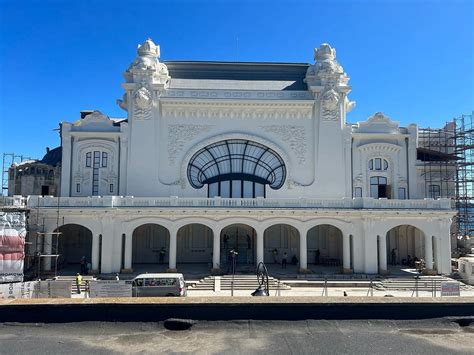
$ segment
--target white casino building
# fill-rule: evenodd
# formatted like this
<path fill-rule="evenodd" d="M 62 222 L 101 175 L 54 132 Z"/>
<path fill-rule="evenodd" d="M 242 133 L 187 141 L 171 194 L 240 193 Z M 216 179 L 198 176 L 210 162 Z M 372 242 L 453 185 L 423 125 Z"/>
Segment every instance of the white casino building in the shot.
<path fill-rule="evenodd" d="M 401 127 L 382 113 L 376 113 L 365 121 L 352 124 L 346 123 L 346 115 L 356 104 L 349 100 L 349 78 L 336 59 L 336 50 L 324 43 L 314 51 L 315 63 L 248 63 L 175 61 L 159 62 L 160 48 L 148 39 L 138 49 L 138 55 L 125 72 L 124 95 L 117 103 L 128 113 L 125 119 L 110 118 L 98 111 L 83 112 L 79 121 L 61 123 L 62 167 L 60 197 L 29 197 L 32 216 L 36 207 L 44 232 L 63 231 L 59 244 L 60 251 L 69 262 L 78 262 L 82 254 L 92 261 L 92 268 L 103 273 L 125 271 L 162 262 L 172 271 L 185 264 L 204 264 L 217 271 L 225 268 L 230 248 L 238 250 L 237 264 L 252 267 L 261 261 L 271 264 L 287 253 L 289 263 L 296 258 L 299 272 L 308 272 L 315 264 L 337 268 L 344 273 L 386 273 L 392 260 L 392 250 L 396 248 L 395 261 L 399 264 L 409 256 L 423 258 L 428 272 L 450 273 L 450 226 L 454 211 L 449 200 L 427 198 L 417 159 L 418 129 L 416 125 Z M 52 266 L 45 260 L 46 269 Z"/>

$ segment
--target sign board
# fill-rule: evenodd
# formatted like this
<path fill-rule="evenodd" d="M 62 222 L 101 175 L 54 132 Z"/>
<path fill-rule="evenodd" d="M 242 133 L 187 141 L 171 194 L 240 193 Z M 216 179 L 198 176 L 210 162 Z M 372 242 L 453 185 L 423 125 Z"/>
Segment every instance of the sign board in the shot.
<path fill-rule="evenodd" d="M 457 282 L 441 282 L 441 296 L 460 296 L 460 284 Z"/>
<path fill-rule="evenodd" d="M 25 246 L 26 226 L 25 222 L 26 216 L 24 212 L 0 212 L 0 283 L 5 283 L 23 281 L 23 271 L 25 252 L 24 250 Z"/>
<path fill-rule="evenodd" d="M 105 297 L 132 297 L 132 282 L 127 280 L 95 280 L 89 282 L 89 292 L 90 298 Z"/>

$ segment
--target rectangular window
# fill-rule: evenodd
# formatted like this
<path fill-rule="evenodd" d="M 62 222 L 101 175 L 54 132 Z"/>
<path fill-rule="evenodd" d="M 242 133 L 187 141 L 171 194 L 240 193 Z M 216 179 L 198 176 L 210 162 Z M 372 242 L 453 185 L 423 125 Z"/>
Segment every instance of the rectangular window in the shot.
<path fill-rule="evenodd" d="M 230 198 L 230 181 L 226 180 L 228 181 L 221 181 L 220 184 L 220 196 L 223 198 Z"/>
<path fill-rule="evenodd" d="M 431 198 L 436 199 L 441 197 L 440 188 L 440 186 L 438 185 L 429 185 L 429 198 Z"/>
<path fill-rule="evenodd" d="M 406 199 L 406 189 L 404 188 L 399 188 L 398 191 L 398 198 L 401 199 Z"/>
<path fill-rule="evenodd" d="M 376 158 L 375 161 L 375 170 L 382 170 L 382 165 L 381 158 Z"/>
<path fill-rule="evenodd" d="M 370 178 L 370 196 L 373 198 L 384 198 L 388 197 L 387 194 L 388 191 L 387 186 L 387 177 L 375 176 Z"/>
<path fill-rule="evenodd" d="M 246 198 L 250 198 L 254 197 L 253 192 L 253 182 L 249 181 L 244 181 L 243 190 L 243 197 Z"/>
<path fill-rule="evenodd" d="M 113 193 L 113 184 L 110 184 L 109 187 L 109 192 L 112 193 Z"/>
<path fill-rule="evenodd" d="M 242 196 L 241 185 L 242 187 L 242 181 L 240 180 L 233 180 L 232 183 L 232 198 L 241 198 Z"/>
<path fill-rule="evenodd" d="M 91 167 L 91 160 L 92 154 L 93 153 L 89 152 L 87 153 L 86 154 L 86 167 Z"/>
<path fill-rule="evenodd" d="M 76 185 L 76 192 L 79 193 L 80 193 L 80 189 L 81 191 L 80 186 L 80 185 L 78 182 Z"/>
<path fill-rule="evenodd" d="M 108 154 L 106 152 L 102 152 L 102 167 L 107 167 L 108 159 Z"/>
<path fill-rule="evenodd" d="M 220 183 L 216 182 L 208 185 L 208 197 L 211 198 L 218 196 L 219 196 L 219 184 Z"/>
<path fill-rule="evenodd" d="M 265 197 L 265 184 L 255 183 L 255 193 L 254 197 Z"/>
<path fill-rule="evenodd" d="M 354 198 L 358 198 L 362 197 L 362 188 L 360 187 L 355 187 L 354 190 Z"/>

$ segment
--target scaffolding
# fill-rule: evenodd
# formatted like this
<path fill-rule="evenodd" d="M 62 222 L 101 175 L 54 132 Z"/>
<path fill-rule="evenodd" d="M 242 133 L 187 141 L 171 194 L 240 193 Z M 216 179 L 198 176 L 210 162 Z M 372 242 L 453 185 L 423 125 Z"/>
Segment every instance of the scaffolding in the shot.
<path fill-rule="evenodd" d="M 56 224 L 56 228 L 54 232 L 45 232 L 45 227 L 44 218 L 40 221 L 40 209 L 39 196 L 36 211 L 34 211 L 31 219 L 35 222 L 28 225 L 27 232 L 29 237 L 28 248 L 25 263 L 28 269 L 33 273 L 33 277 L 37 279 L 44 277 L 57 277 L 58 269 L 61 267 L 60 262 L 61 255 L 60 250 L 60 239 L 63 233 L 59 231 L 60 205 L 60 197 L 57 197 L 58 202 L 57 207 Z"/>
<path fill-rule="evenodd" d="M 424 179 L 425 197 L 430 198 L 451 198 L 457 211 L 452 230 L 452 236 L 458 240 L 465 241 L 474 235 L 474 133 L 473 114 L 468 115 L 462 115 L 446 123 L 444 127 L 440 129 L 424 128 L 419 130 L 417 157 L 422 163 L 421 174 Z"/>
<path fill-rule="evenodd" d="M 20 155 L 18 155 L 14 153 L 3 153 L 2 166 L 2 190 L 0 193 L 0 195 L 7 195 L 8 189 L 9 172 L 9 168 L 15 163 L 19 164 L 20 163 L 27 160 L 31 160 L 31 157 Z"/>
<path fill-rule="evenodd" d="M 458 236 L 464 239 L 472 237 L 474 234 L 474 148 L 474 135 L 473 114 L 468 115 L 463 115 L 454 119 L 456 130 L 456 137 L 455 135 L 456 147 L 455 153 L 460 159 L 457 164 L 456 207 L 458 214 L 456 219 L 458 232 Z"/>

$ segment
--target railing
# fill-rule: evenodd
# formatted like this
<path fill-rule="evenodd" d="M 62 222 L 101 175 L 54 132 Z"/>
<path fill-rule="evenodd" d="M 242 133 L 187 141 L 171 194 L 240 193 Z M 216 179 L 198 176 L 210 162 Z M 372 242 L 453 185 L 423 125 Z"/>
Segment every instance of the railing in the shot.
<path fill-rule="evenodd" d="M 54 208 L 63 207 L 78 208 L 91 207 L 114 208 L 130 208 L 137 207 L 144 208 L 148 207 L 171 208 L 179 207 L 186 208 L 218 208 L 241 209 L 338 209 L 417 209 L 451 210 L 451 199 L 396 200 L 363 198 L 324 199 L 302 198 L 222 198 L 218 197 L 210 198 L 181 198 L 177 196 L 157 198 L 125 196 L 106 196 L 76 197 L 28 196 L 28 208 L 45 207 Z"/>

